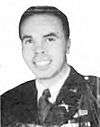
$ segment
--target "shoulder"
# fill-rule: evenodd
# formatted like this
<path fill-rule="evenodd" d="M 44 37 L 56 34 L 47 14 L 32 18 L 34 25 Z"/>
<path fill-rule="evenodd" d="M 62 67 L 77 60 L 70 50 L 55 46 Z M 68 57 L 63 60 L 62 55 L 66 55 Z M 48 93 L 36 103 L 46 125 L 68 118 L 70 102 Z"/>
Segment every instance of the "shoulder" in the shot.
<path fill-rule="evenodd" d="M 10 90 L 9 90 L 3 94 L 1 96 L 1 103 L 4 108 L 5 104 L 7 106 L 11 104 L 12 103 L 14 103 L 20 100 L 21 100 L 26 97 L 30 95 L 28 94 L 32 92 L 32 89 L 34 92 L 35 88 L 35 82 L 36 81 L 33 80 L 25 82 Z"/>
<path fill-rule="evenodd" d="M 100 78 L 96 76 L 90 75 L 84 75 L 80 73 L 71 66 L 69 67 L 71 68 L 70 75 L 69 76 L 71 80 L 81 83 L 82 82 L 86 82 L 92 85 L 96 85 L 99 81 L 100 83 Z"/>
<path fill-rule="evenodd" d="M 71 81 L 73 85 L 76 84 L 81 90 L 81 88 L 85 88 L 86 90 L 86 87 L 90 88 L 91 91 L 96 98 L 97 94 L 97 89 L 99 85 L 100 87 L 100 78 L 96 76 L 90 75 L 83 75 L 81 74 L 72 67 L 71 68 L 71 72 L 69 78 L 70 76 L 69 80 L 70 78 L 70 83 Z"/>
<path fill-rule="evenodd" d="M 100 84 L 100 78 L 96 76 L 88 75 L 90 76 L 83 76 L 84 80 L 86 83 L 88 87 L 88 89 L 89 87 L 95 97 L 97 98 L 97 91 L 98 87 Z"/>
<path fill-rule="evenodd" d="M 25 82 L 7 91 L 0 96 L 3 97 L 4 97 L 8 95 L 12 94 L 12 95 L 18 92 L 25 92 L 25 90 L 30 89 L 31 86 L 33 86 L 34 88 L 35 80 L 31 80 L 26 82 Z"/>
<path fill-rule="evenodd" d="M 24 122 L 29 119 L 32 119 L 30 118 L 33 114 L 34 110 L 32 108 L 32 103 L 35 108 L 34 104 L 35 106 L 35 101 L 33 103 L 33 100 L 35 100 L 36 91 L 35 85 L 35 81 L 33 79 L 32 81 L 28 81 L 8 91 L 1 95 L 1 114 L 2 114 L 1 116 L 2 126 L 11 123 L 18 121 Z M 23 114 L 23 118 L 22 116 Z"/>
<path fill-rule="evenodd" d="M 97 89 L 99 84 L 100 86 L 100 78 L 96 76 L 88 75 L 89 76 L 81 75 L 82 78 L 83 79 L 79 82 L 83 81 L 81 82 L 84 82 L 86 87 L 90 90 L 93 95 L 93 96 L 97 98 Z"/>

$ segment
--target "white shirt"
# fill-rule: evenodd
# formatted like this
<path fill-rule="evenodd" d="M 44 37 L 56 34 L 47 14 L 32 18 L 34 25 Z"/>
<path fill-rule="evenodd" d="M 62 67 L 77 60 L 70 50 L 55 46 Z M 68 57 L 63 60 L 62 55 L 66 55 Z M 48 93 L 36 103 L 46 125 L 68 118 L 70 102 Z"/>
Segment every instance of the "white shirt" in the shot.
<path fill-rule="evenodd" d="M 58 83 L 57 81 L 57 85 L 55 82 L 55 85 L 51 85 L 48 89 L 50 90 L 51 96 L 49 99 L 50 102 L 54 103 L 58 94 L 59 94 L 59 92 L 65 81 L 68 77 L 70 72 L 70 68 L 69 66 L 67 72 L 59 81 Z M 46 89 L 47 89 L 42 83 L 41 85 L 38 79 L 36 81 L 36 85 L 38 92 L 38 101 L 41 95 L 42 96 L 43 91 Z"/>

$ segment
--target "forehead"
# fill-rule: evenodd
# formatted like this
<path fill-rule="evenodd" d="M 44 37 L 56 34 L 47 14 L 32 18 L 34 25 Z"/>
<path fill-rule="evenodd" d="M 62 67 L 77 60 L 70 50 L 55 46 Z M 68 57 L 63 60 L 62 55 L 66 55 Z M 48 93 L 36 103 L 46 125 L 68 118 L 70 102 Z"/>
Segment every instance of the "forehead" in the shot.
<path fill-rule="evenodd" d="M 42 14 L 38 15 L 40 14 L 36 15 L 34 15 L 27 18 L 22 24 L 21 29 L 21 33 L 22 35 L 27 34 L 36 34 L 41 35 L 46 34 L 50 32 L 54 32 L 58 34 L 63 34 L 63 28 L 61 20 L 57 17 L 52 15 Z"/>

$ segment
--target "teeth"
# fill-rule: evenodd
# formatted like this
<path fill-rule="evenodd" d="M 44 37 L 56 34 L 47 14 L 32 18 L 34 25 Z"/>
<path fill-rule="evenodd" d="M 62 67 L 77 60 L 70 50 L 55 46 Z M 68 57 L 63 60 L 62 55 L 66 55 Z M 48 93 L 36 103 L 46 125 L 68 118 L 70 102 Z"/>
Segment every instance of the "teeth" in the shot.
<path fill-rule="evenodd" d="M 39 62 L 36 62 L 36 65 L 40 66 L 44 66 L 49 64 L 51 62 L 47 61 L 43 61 Z"/>

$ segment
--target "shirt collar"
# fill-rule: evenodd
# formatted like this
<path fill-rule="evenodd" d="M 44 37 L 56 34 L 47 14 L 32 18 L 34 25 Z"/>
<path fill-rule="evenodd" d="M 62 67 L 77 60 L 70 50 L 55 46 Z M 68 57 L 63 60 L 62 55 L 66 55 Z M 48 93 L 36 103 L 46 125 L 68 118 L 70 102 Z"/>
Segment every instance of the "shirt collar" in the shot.
<path fill-rule="evenodd" d="M 49 87 L 47 88 L 50 90 L 51 96 L 49 99 L 52 103 L 55 102 L 56 99 L 59 92 L 65 81 L 68 77 L 70 72 L 70 66 L 68 66 L 68 68 L 67 73 L 61 78 L 63 79 L 60 79 L 58 83 L 54 83 L 56 84 Z M 36 85 L 38 92 L 38 101 L 39 99 L 42 94 L 44 89 L 48 89 L 41 84 L 40 83 L 38 80 L 34 80 L 36 81 Z"/>

